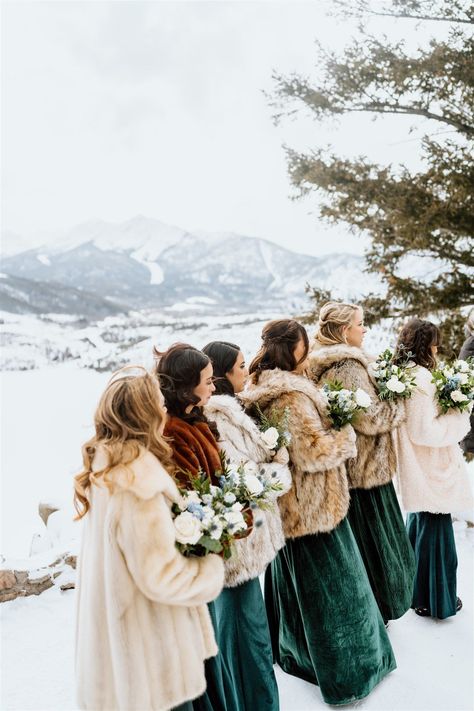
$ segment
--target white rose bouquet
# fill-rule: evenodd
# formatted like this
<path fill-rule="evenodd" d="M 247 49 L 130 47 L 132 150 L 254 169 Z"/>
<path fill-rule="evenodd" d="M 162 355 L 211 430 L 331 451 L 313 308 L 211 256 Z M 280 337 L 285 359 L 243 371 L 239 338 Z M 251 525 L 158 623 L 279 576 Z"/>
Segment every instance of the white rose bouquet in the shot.
<path fill-rule="evenodd" d="M 227 462 L 223 465 L 222 481 L 234 491 L 239 501 L 243 502 L 251 509 L 259 508 L 266 509 L 274 505 L 275 500 L 279 494 L 283 491 L 283 485 L 279 479 L 277 471 L 267 473 L 266 469 L 258 466 L 255 462 L 249 461 L 236 467 Z"/>
<path fill-rule="evenodd" d="M 185 556 L 204 556 L 211 552 L 222 554 L 224 559 L 228 559 L 232 554 L 232 545 L 235 538 L 242 537 L 243 533 L 249 528 L 249 518 L 245 516 L 248 503 L 240 500 L 240 494 L 239 487 L 221 477 L 219 486 L 212 485 L 209 478 L 205 473 L 194 477 L 189 476 L 189 481 L 193 488 L 189 490 L 181 490 L 182 500 L 180 505 L 174 504 L 172 508 L 177 547 Z"/>
<path fill-rule="evenodd" d="M 282 410 L 272 409 L 268 414 L 264 414 L 257 404 L 256 410 L 259 420 L 259 427 L 261 431 L 261 437 L 267 447 L 274 453 L 283 447 L 287 447 L 291 440 L 291 435 L 288 429 L 289 409 L 285 408 Z"/>
<path fill-rule="evenodd" d="M 347 389 L 338 381 L 326 383 L 320 391 L 327 405 L 327 414 L 335 429 L 340 430 L 344 425 L 351 424 L 359 412 L 368 408 L 371 403 L 371 398 L 363 389 L 359 388 L 355 390 Z"/>
<path fill-rule="evenodd" d="M 469 409 L 474 400 L 474 361 L 470 358 L 467 360 L 456 360 L 450 365 L 444 363 L 440 363 L 438 368 L 432 373 L 433 378 L 432 381 L 436 387 L 438 403 L 443 414 L 454 408 L 458 409 L 462 412 Z"/>
<path fill-rule="evenodd" d="M 389 400 L 406 399 L 410 398 L 416 386 L 416 381 L 413 372 L 413 364 L 410 359 L 412 354 L 407 352 L 402 364 L 393 364 L 393 353 L 390 349 L 386 349 L 376 360 L 371 366 L 371 371 L 376 381 L 380 400 Z"/>

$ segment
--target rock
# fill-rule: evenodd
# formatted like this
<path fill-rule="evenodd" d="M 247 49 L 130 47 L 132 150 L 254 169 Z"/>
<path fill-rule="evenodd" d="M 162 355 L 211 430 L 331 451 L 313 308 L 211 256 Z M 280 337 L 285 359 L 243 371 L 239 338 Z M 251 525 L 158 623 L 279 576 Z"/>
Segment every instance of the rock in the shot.
<path fill-rule="evenodd" d="M 0 591 L 6 590 L 13 587 L 17 581 L 14 573 L 10 570 L 0 570 Z"/>
<path fill-rule="evenodd" d="M 59 507 L 49 503 L 45 502 L 40 502 L 38 506 L 38 510 L 39 514 L 43 521 L 45 525 L 47 525 L 48 519 L 51 514 L 59 510 Z"/>
<path fill-rule="evenodd" d="M 65 583 L 60 586 L 61 591 L 65 591 L 71 589 L 75 589 L 75 583 L 73 582 L 67 582 L 69 583 Z"/>

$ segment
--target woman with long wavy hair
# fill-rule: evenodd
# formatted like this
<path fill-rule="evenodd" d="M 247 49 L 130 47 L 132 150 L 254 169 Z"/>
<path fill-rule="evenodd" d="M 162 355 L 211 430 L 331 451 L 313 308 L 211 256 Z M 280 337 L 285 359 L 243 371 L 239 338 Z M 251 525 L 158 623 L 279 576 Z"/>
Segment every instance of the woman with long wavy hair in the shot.
<path fill-rule="evenodd" d="M 206 603 L 217 597 L 222 587 L 224 571 L 222 562 L 217 555 L 193 559 L 184 557 L 175 547 L 175 532 L 170 509 L 182 499 L 168 471 L 171 465 L 171 450 L 163 436 L 166 413 L 156 379 L 141 368 L 125 368 L 113 375 L 95 412 L 95 434 L 83 447 L 84 470 L 75 478 L 75 502 L 79 518 L 84 518 L 82 546 L 78 568 L 76 645 L 76 677 L 79 708 L 91 711 L 174 709 L 189 711 L 193 708 L 190 700 L 202 694 L 205 688 L 204 660 L 218 653 Z"/>
<path fill-rule="evenodd" d="M 348 424 L 339 431 L 332 429 L 326 415 L 326 403 L 320 392 L 304 374 L 309 347 L 308 336 L 303 326 L 294 320 L 282 319 L 268 323 L 263 329 L 261 348 L 250 365 L 250 382 L 241 397 L 250 413 L 257 404 L 264 413 L 288 409 L 288 427 L 291 438 L 288 448 L 292 483 L 291 489 L 278 500 L 286 543 L 267 570 L 265 581 L 265 598 L 272 636 L 274 656 L 283 670 L 319 686 L 324 700 L 328 704 L 342 705 L 365 697 L 396 665 L 392 649 L 371 589 L 358 548 L 347 520 L 349 492 L 344 463 L 356 454 L 354 430 Z"/>
<path fill-rule="evenodd" d="M 281 483 L 281 490 L 277 493 L 272 507 L 264 511 L 254 511 L 254 527 L 251 535 L 235 543 L 235 554 L 225 562 L 225 588 L 215 603 L 217 619 L 216 637 L 223 663 L 228 671 L 227 679 L 233 684 L 229 693 L 237 698 L 240 711 L 279 711 L 278 689 L 273 668 L 271 640 L 259 578 L 285 543 L 276 498 L 287 491 L 291 484 L 291 475 L 288 469 L 288 451 L 283 447 L 275 455 L 266 444 L 256 423 L 245 412 L 239 399 L 247 380 L 248 372 L 243 353 L 237 344 L 215 340 L 204 347 L 203 352 L 211 359 L 216 390 L 204 409 L 206 416 L 216 423 L 219 433 L 218 446 L 235 468 L 243 463 L 252 470 L 259 471 L 270 479 Z"/>
<path fill-rule="evenodd" d="M 405 408 L 402 402 L 381 401 L 369 367 L 371 359 L 362 348 L 365 331 L 363 310 L 355 304 L 329 302 L 320 309 L 318 327 L 309 358 L 309 375 L 317 386 L 329 381 L 339 381 L 345 387 L 351 389 L 361 388 L 371 396 L 371 405 L 356 416 L 353 426 L 357 437 L 357 455 L 346 462 L 351 501 L 348 518 L 361 553 L 374 594 L 385 622 L 401 617 L 410 607 L 415 565 L 413 553 L 405 528 L 392 480 L 397 466 L 393 434 L 405 418 Z"/>
<path fill-rule="evenodd" d="M 402 329 L 399 335 L 395 352 L 395 361 L 404 359 L 404 354 L 409 352 L 416 366 L 413 371 L 416 379 L 416 389 L 406 403 L 407 419 L 397 430 L 398 471 L 403 507 L 408 512 L 406 528 L 416 556 L 416 570 L 412 606 L 417 614 L 442 619 L 455 615 L 462 607 L 461 599 L 457 597 L 456 580 L 457 558 L 451 513 L 469 509 L 474 503 L 466 467 L 459 443 L 470 427 L 469 413 L 450 410 L 444 414 L 440 412 L 436 399 L 436 388 L 432 380 L 432 371 L 437 367 L 437 351 L 440 344 L 440 331 L 432 322 L 412 318 Z"/>

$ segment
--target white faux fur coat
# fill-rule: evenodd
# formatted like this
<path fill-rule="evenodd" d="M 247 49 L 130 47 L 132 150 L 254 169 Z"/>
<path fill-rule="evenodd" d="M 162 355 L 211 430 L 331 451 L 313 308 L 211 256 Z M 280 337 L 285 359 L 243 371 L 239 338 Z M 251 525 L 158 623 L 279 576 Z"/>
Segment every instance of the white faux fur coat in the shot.
<path fill-rule="evenodd" d="M 274 472 L 284 487 L 280 495 L 286 493 L 291 485 L 291 476 L 288 466 L 271 462 L 272 457 L 269 450 L 264 443 L 256 423 L 246 414 L 237 398 L 227 395 L 213 395 L 205 409 L 206 416 L 215 422 L 218 428 L 220 437 L 218 443 L 219 447 L 235 465 L 245 462 L 253 462 L 270 475 Z M 246 538 L 236 541 L 234 554 L 225 564 L 225 587 L 234 587 L 258 576 L 263 572 L 285 543 L 278 506 L 276 502 L 272 510 L 254 510 L 254 527 L 250 535 Z"/>
<path fill-rule="evenodd" d="M 204 660 L 217 653 L 213 629 L 206 603 L 218 595 L 223 585 L 224 569 L 222 560 L 216 555 L 200 558 L 186 558 L 177 551 L 170 509 L 173 502 L 179 502 L 180 495 L 172 479 L 153 455 L 143 449 L 141 456 L 126 468 L 118 466 L 110 471 L 115 486 L 112 494 L 103 484 L 90 487 L 91 510 L 85 515 L 81 556 L 79 561 L 77 601 L 76 668 L 78 707 L 92 711 L 158 711 L 167 710 L 202 694 L 205 688 Z M 105 449 L 99 449 L 92 464 L 95 471 L 102 470 L 108 461 Z M 135 477 L 130 483 L 130 469 Z"/>
<path fill-rule="evenodd" d="M 398 463 L 398 478 L 404 510 L 411 512 L 449 513 L 469 509 L 474 504 L 467 470 L 459 444 L 470 427 L 469 414 L 456 411 L 440 414 L 435 398 L 436 389 L 430 372 L 426 368 L 416 367 L 415 373 L 417 388 L 406 402 L 407 420 L 399 426 L 396 436 Z"/>

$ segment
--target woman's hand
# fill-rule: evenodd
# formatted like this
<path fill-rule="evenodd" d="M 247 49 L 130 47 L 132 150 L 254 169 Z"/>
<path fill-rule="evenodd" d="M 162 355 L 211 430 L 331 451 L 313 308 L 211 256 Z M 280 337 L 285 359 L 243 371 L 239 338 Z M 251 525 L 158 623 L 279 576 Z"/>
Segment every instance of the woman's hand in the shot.
<path fill-rule="evenodd" d="M 287 465 L 289 462 L 289 455 L 287 447 L 283 446 L 278 450 L 274 456 L 272 461 L 275 463 L 283 465 Z"/>

